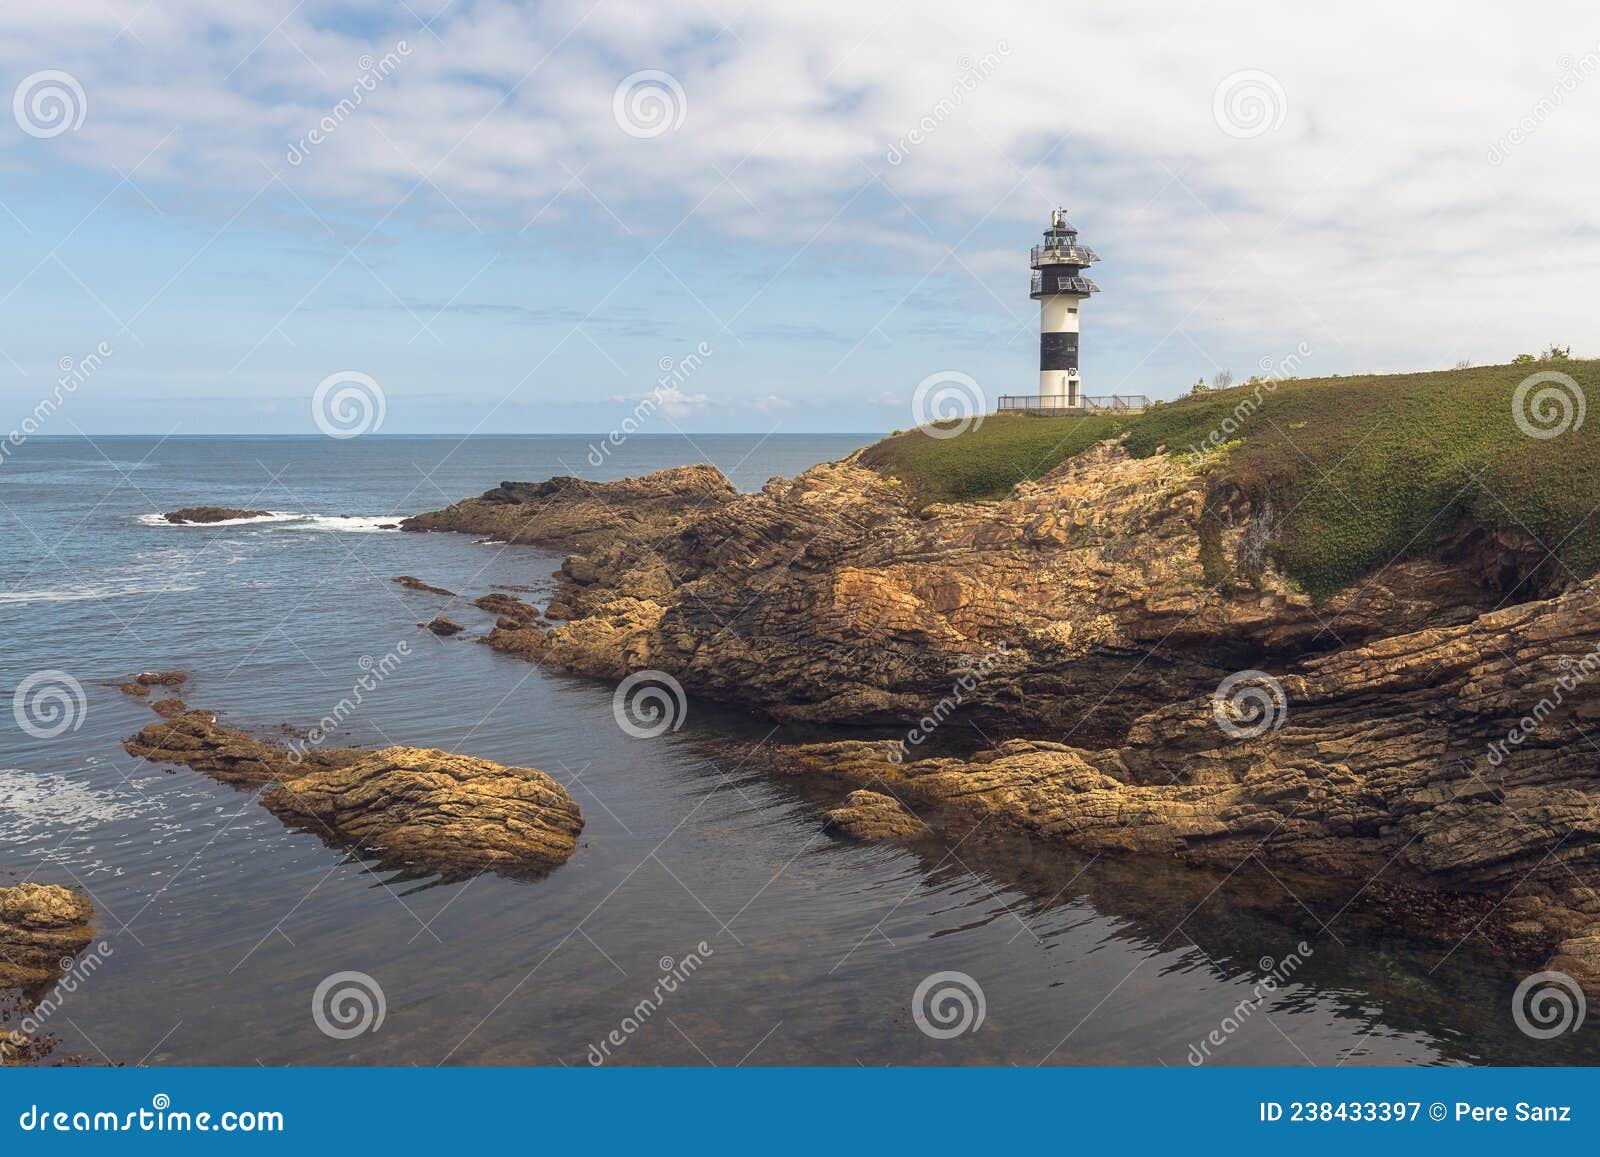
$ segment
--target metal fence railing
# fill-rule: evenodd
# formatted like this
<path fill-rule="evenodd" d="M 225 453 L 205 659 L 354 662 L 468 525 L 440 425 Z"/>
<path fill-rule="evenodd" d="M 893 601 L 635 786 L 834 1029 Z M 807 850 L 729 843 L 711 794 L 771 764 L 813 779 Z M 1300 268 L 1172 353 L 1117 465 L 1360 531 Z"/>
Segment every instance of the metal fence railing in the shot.
<path fill-rule="evenodd" d="M 1113 395 L 1093 396 L 1079 395 L 1075 398 L 1067 395 L 1001 395 L 998 400 L 998 411 L 1086 412 L 1143 410 L 1151 403 L 1146 395 Z"/>

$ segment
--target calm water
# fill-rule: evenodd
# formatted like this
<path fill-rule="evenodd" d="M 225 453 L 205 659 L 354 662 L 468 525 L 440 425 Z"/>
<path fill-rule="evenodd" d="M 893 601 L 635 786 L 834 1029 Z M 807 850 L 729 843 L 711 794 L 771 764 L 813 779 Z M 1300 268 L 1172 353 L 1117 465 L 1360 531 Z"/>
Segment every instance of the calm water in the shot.
<path fill-rule="evenodd" d="M 1341 919 L 1328 934 L 1269 877 L 1214 878 L 1145 861 L 1077 861 L 1005 846 L 861 847 L 823 836 L 818 815 L 838 794 L 769 775 L 748 752 L 770 725 L 696 702 L 682 731 L 650 741 L 624 736 L 612 718 L 610 686 L 549 673 L 473 644 L 489 616 L 389 582 L 405 573 L 474 597 L 499 584 L 546 585 L 559 557 L 536 549 L 374 530 L 385 518 L 437 507 L 500 482 L 576 472 L 603 479 L 706 458 L 746 489 L 849 451 L 865 437 L 632 438 L 600 472 L 587 470 L 585 439 L 158 439 L 32 440 L 0 467 L 0 688 L 7 697 L 31 672 L 59 668 L 82 682 L 88 702 L 77 729 L 45 741 L 27 736 L 6 712 L 0 775 L 0 883 L 34 878 L 90 891 L 110 957 L 48 1023 L 69 1049 L 119 1062 L 165 1064 L 581 1064 L 613 1029 L 612 1063 L 1038 1063 L 1178 1065 L 1302 938 L 1313 952 L 1214 1054 L 1216 1063 L 1593 1063 L 1589 1032 L 1540 1043 L 1518 1034 L 1510 1018 L 1511 981 L 1470 943 L 1437 968 L 1442 951 Z M 543 881 L 398 879 L 282 826 L 243 792 L 127 757 L 118 742 L 155 717 L 107 683 L 144 668 L 190 671 L 189 700 L 247 726 L 313 722 L 402 639 L 413 652 L 349 722 L 340 742 L 432 745 L 544 769 L 568 786 L 588 818 L 578 854 Z M 387 1001 L 382 1027 L 345 1041 L 324 1035 L 310 1013 L 318 982 L 343 969 L 370 974 Z M 926 1036 L 911 1013 L 917 984 L 935 972 L 964 972 L 983 990 L 982 1026 L 949 1040 Z M 149 525 L 149 514 L 201 501 L 319 516 L 221 529 Z M 659 978 L 704 942 L 701 966 L 634 1032 L 623 1025 Z M 442 641 L 415 626 L 443 610 L 472 629 Z"/>

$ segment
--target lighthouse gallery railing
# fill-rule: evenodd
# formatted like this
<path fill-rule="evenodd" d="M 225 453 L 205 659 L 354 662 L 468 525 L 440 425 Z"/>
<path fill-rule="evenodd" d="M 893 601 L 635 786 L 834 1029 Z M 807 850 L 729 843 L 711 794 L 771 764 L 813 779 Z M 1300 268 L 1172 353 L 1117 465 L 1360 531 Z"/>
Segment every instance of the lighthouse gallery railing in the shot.
<path fill-rule="evenodd" d="M 1054 411 L 1077 412 L 1120 411 L 1140 410 L 1148 407 L 1150 400 L 1146 395 L 1133 395 L 1079 396 L 1075 399 L 1065 395 L 1001 395 L 998 400 L 997 411 Z"/>

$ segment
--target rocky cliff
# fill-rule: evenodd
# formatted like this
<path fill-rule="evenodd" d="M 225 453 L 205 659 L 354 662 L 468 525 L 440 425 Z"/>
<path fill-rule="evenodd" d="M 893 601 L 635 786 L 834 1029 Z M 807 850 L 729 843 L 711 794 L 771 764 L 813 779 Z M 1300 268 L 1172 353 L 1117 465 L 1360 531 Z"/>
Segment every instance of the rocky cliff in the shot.
<path fill-rule="evenodd" d="M 778 766 L 856 788 L 826 822 L 850 837 L 913 840 L 928 829 L 991 827 L 1085 852 L 1157 854 L 1230 875 L 1248 860 L 1338 891 L 1327 920 L 1377 903 L 1415 914 L 1445 943 L 1488 939 L 1508 960 L 1531 967 L 1548 960 L 1600 988 L 1600 742 L 1588 738 L 1600 715 L 1600 580 L 1512 606 L 1500 559 L 1526 554 L 1526 543 L 1441 526 L 1429 541 L 1327 599 L 1314 603 L 1273 565 L 1274 510 L 1215 477 L 1160 454 L 1138 459 L 1104 442 L 998 501 L 924 505 L 855 456 L 735 497 L 698 475 L 676 504 L 661 499 L 683 475 L 574 488 L 516 503 L 533 525 L 577 527 L 566 563 L 550 621 L 504 617 L 484 641 L 511 654 L 612 680 L 645 668 L 669 673 L 691 692 L 789 719 L 908 727 L 906 740 L 817 744 L 778 752 Z M 995 738 L 990 750 L 962 758 L 918 759 L 931 732 L 964 717 Z M 635 492 L 649 495 L 645 513 L 628 528 L 603 532 L 596 512 L 626 505 Z M 414 522 L 481 533 L 481 506 L 461 505 Z"/>

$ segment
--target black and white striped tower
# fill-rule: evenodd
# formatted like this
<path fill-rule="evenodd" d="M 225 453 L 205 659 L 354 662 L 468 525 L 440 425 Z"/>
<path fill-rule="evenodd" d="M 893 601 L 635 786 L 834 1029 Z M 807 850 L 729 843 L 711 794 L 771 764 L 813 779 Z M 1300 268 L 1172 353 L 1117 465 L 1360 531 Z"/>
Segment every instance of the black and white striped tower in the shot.
<path fill-rule="evenodd" d="M 1076 229 L 1068 222 L 1064 208 L 1052 211 L 1050 228 L 1044 234 L 1044 242 L 1031 250 L 1032 284 L 1031 297 L 1040 302 L 1040 368 L 1039 391 L 1041 403 L 1052 408 L 1076 408 L 1084 404 L 1079 372 L 1080 305 L 1099 288 L 1082 272 L 1099 258 L 1091 249 L 1079 243 Z"/>

